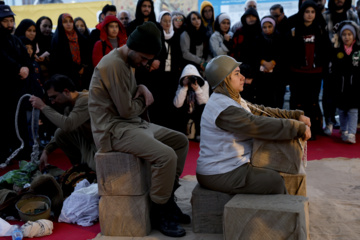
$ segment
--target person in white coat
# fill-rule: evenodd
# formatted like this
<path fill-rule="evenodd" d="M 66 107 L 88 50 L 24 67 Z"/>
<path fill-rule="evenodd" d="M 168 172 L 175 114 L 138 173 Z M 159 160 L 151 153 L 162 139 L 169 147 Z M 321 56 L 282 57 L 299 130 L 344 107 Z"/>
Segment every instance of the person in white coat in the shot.
<path fill-rule="evenodd" d="M 221 55 L 229 55 L 230 52 L 232 48 L 233 43 L 232 38 L 233 34 L 230 30 L 231 21 L 229 15 L 225 13 L 220 13 L 216 18 L 214 28 L 215 28 L 215 32 L 211 35 L 209 44 L 212 55 L 214 57 Z"/>
<path fill-rule="evenodd" d="M 194 140 L 199 141 L 200 133 L 200 121 L 203 110 L 205 105 L 209 98 L 209 85 L 207 81 L 201 76 L 197 69 L 194 65 L 188 64 L 183 70 L 181 76 L 179 80 L 179 84 L 173 102 L 175 106 L 178 110 L 176 116 L 177 114 L 177 122 L 178 130 L 186 134 L 187 132 L 187 124 L 191 118 L 195 125 L 195 131 L 196 131 Z"/>

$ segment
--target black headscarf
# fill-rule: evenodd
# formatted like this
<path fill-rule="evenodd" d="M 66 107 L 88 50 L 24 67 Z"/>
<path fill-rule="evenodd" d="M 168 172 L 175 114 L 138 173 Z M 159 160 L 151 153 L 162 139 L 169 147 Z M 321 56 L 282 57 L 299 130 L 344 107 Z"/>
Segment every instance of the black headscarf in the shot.
<path fill-rule="evenodd" d="M 88 38 L 90 36 L 90 32 L 88 28 L 84 19 L 80 17 L 78 17 L 74 19 L 74 24 L 76 24 L 76 22 L 80 20 L 81 21 L 83 22 L 85 27 L 85 31 L 83 35 Z"/>
<path fill-rule="evenodd" d="M 257 11 L 253 8 L 248 8 L 245 12 L 241 18 L 241 20 L 243 27 L 242 26 L 243 30 L 244 36 L 251 39 L 253 37 L 255 37 L 261 34 L 261 25 L 259 16 Z M 256 20 L 255 24 L 251 25 L 248 25 L 246 21 L 246 17 L 250 15 L 255 16 L 257 20 Z"/>
<path fill-rule="evenodd" d="M 63 14 L 60 14 L 59 18 L 58 19 L 57 27 L 54 34 L 52 42 L 52 47 L 54 43 L 60 44 L 64 44 L 68 45 L 68 38 L 67 38 L 65 30 L 63 26 L 63 21 L 62 16 L 63 18 Z M 75 26 L 75 24 L 73 24 L 73 28 L 79 38 L 80 34 L 82 36 L 80 32 L 79 32 Z"/>
<path fill-rule="evenodd" d="M 201 20 L 201 16 L 198 11 L 193 11 L 188 14 L 186 18 L 186 22 L 187 26 L 186 27 L 186 31 L 188 34 L 190 38 L 190 51 L 192 54 L 196 54 L 196 46 L 203 44 L 204 44 L 203 51 L 203 58 L 206 59 L 208 55 L 208 40 L 209 40 L 206 35 L 206 29 L 204 26 L 202 21 L 201 21 L 201 25 L 199 29 L 198 30 L 192 25 L 191 20 L 191 15 L 194 14 L 200 18 L 200 20 Z"/>
<path fill-rule="evenodd" d="M 52 29 L 53 24 L 51 19 L 50 18 L 46 16 L 41 16 L 36 22 L 36 36 L 35 40 L 38 44 L 39 50 L 39 55 L 40 55 L 47 51 L 50 52 L 51 48 L 51 43 L 53 35 L 52 31 L 51 34 L 49 36 L 45 36 L 41 31 L 40 26 L 43 20 L 46 19 L 50 21 L 51 27 Z"/>
<path fill-rule="evenodd" d="M 16 29 L 14 34 L 18 37 L 21 37 L 25 36 L 25 33 L 29 27 L 34 26 L 36 30 L 36 25 L 34 21 L 30 19 L 23 19 L 20 23 Z"/>

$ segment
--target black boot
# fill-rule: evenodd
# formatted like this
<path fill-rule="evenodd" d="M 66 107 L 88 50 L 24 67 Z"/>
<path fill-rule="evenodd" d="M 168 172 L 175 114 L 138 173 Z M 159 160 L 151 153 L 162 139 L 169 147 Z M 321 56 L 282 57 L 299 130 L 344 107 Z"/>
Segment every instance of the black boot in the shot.
<path fill-rule="evenodd" d="M 151 218 L 151 223 L 153 228 L 157 229 L 162 233 L 167 236 L 174 237 L 180 237 L 185 236 L 186 233 L 184 228 L 182 228 L 174 218 L 172 208 L 169 202 L 165 204 L 157 204 L 153 202 L 152 201 Z"/>

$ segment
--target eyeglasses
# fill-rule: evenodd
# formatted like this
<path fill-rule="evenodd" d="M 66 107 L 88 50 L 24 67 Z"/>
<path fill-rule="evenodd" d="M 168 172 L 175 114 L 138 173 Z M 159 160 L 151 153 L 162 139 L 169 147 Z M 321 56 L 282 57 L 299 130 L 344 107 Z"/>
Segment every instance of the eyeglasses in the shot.
<path fill-rule="evenodd" d="M 279 15 L 271 15 L 275 18 L 279 18 L 281 16 Z"/>
<path fill-rule="evenodd" d="M 175 18 L 174 21 L 178 22 L 182 22 L 184 20 L 181 18 Z"/>
<path fill-rule="evenodd" d="M 58 93 L 58 94 L 50 96 L 48 96 L 49 101 L 53 101 L 58 97 L 60 93 Z"/>

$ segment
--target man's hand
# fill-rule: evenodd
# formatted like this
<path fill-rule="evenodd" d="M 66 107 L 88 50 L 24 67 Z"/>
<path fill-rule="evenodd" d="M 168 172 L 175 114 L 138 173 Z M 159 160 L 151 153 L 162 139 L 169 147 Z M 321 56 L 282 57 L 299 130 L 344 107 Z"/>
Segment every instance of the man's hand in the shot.
<path fill-rule="evenodd" d="M 154 70 L 157 70 L 158 69 L 160 65 L 160 61 L 158 60 L 154 60 L 151 65 L 149 71 L 150 72 Z"/>
<path fill-rule="evenodd" d="M 33 95 L 32 95 L 29 100 L 34 108 L 42 110 L 46 105 L 40 98 Z"/>
<path fill-rule="evenodd" d="M 145 100 L 145 102 L 146 106 L 147 106 L 151 105 L 154 101 L 152 93 L 150 92 L 146 86 L 142 85 L 138 85 L 138 89 L 136 93 L 134 98 L 132 99 L 135 99 L 139 97 L 140 96 L 144 96 Z"/>
<path fill-rule="evenodd" d="M 310 118 L 303 115 L 302 114 L 299 118 L 299 121 L 303 122 L 309 127 L 311 127 L 311 123 Z"/>
<path fill-rule="evenodd" d="M 19 73 L 20 76 L 22 80 L 27 78 L 29 74 L 29 70 L 28 67 L 21 67 Z"/>
<path fill-rule="evenodd" d="M 311 138 L 311 131 L 309 126 L 306 126 L 306 129 L 304 137 L 303 136 L 304 141 L 306 141 Z"/>
<path fill-rule="evenodd" d="M 42 154 L 40 158 L 39 170 L 42 172 L 44 171 L 48 164 L 48 154 L 46 150 L 43 150 Z"/>

